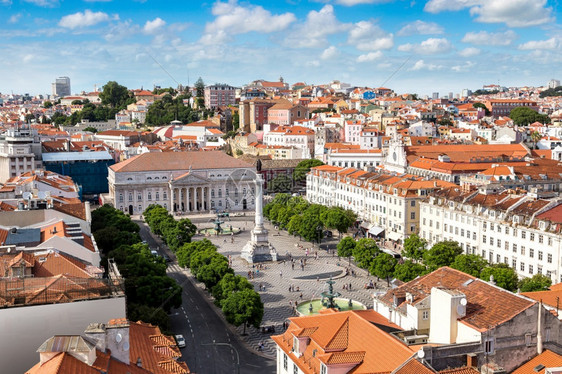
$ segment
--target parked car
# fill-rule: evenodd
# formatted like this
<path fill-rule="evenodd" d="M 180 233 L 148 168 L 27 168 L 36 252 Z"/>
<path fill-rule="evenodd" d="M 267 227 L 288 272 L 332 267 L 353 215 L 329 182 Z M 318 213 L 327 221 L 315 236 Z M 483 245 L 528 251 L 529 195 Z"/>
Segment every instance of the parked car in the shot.
<path fill-rule="evenodd" d="M 169 256 L 167 254 L 163 253 L 162 256 L 164 258 L 165 262 L 171 262 L 171 260 Z"/>
<path fill-rule="evenodd" d="M 186 346 L 186 342 L 183 336 L 184 335 L 179 334 L 174 336 L 178 347 L 181 348 L 187 347 Z"/>
<path fill-rule="evenodd" d="M 151 254 L 155 256 L 159 256 L 158 252 L 156 250 L 152 249 L 151 250 Z"/>
<path fill-rule="evenodd" d="M 324 237 L 329 238 L 333 237 L 333 235 L 332 231 L 326 230 L 325 230 L 323 234 L 324 234 Z"/>

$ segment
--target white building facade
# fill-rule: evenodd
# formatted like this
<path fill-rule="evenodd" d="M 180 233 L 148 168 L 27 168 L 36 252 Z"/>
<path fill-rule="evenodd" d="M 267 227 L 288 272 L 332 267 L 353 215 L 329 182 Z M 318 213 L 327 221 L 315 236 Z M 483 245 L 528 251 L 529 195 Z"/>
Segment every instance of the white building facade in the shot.
<path fill-rule="evenodd" d="M 531 196 L 515 196 L 505 193 L 486 192 L 484 187 L 476 191 L 462 191 L 459 187 L 435 192 L 427 200 L 420 202 L 420 236 L 426 240 L 430 246 L 440 241 L 448 240 L 457 241 L 465 253 L 479 255 L 491 263 L 504 263 L 515 269 L 521 277 L 531 277 L 535 274 L 542 274 L 550 277 L 554 283 L 562 282 L 562 274 L 560 270 L 562 265 L 562 237 L 559 224 L 552 220 L 551 216 L 558 217 L 558 221 L 562 220 L 562 207 L 559 200 L 538 200 Z"/>
<path fill-rule="evenodd" d="M 145 153 L 110 167 L 108 175 L 109 189 L 108 201 L 118 209 L 130 214 L 141 214 L 150 204 L 159 204 L 169 211 L 190 213 L 197 212 L 250 210 L 254 208 L 254 184 L 255 170 L 252 166 L 218 151 L 207 152 L 177 152 Z"/>

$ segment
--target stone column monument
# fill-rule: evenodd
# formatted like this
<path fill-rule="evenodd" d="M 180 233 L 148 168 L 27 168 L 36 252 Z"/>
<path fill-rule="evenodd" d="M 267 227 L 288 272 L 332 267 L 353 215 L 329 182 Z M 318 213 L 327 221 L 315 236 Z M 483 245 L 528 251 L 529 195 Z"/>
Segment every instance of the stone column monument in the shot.
<path fill-rule="evenodd" d="M 264 228 L 263 223 L 263 178 L 258 173 L 254 182 L 256 194 L 255 195 L 255 226 L 251 233 L 251 237 L 249 242 L 247 242 L 241 252 L 241 257 L 250 263 L 270 261 L 277 261 L 277 253 L 276 251 L 268 240 L 268 231 Z"/>

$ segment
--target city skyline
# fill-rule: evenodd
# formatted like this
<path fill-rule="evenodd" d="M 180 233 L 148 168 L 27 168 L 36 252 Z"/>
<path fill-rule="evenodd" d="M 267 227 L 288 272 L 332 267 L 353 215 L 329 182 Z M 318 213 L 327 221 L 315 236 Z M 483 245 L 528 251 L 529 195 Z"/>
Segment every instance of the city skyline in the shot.
<path fill-rule="evenodd" d="M 43 94 L 50 92 L 51 83 L 59 76 L 69 76 L 72 82 L 72 92 L 90 91 L 113 79 L 130 88 L 192 84 L 201 76 L 206 84 L 226 83 L 239 87 L 257 79 L 278 80 L 281 75 L 288 83 L 321 84 L 336 80 L 356 85 L 377 87 L 383 85 L 401 93 L 410 92 L 422 95 L 457 93 L 466 88 L 475 90 L 487 84 L 499 84 L 504 86 L 545 85 L 552 78 L 558 79 L 556 66 L 561 62 L 562 35 L 556 2 L 544 0 L 442 0 L 416 1 L 352 0 L 223 1 L 200 3 L 180 2 L 86 0 L 73 2 L 53 0 L 0 0 L 3 24 L 1 28 L 3 54 L 0 58 L 0 92 Z"/>

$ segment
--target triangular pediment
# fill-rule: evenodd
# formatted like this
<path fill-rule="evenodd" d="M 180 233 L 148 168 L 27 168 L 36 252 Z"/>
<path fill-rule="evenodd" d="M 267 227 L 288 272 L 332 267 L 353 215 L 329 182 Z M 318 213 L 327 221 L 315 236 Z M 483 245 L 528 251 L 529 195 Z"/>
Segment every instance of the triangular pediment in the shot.
<path fill-rule="evenodd" d="M 187 172 L 172 180 L 171 183 L 174 186 L 181 185 L 185 185 L 198 184 L 205 183 L 205 184 L 210 182 L 209 180 L 200 176 L 196 175 L 192 172 Z"/>

